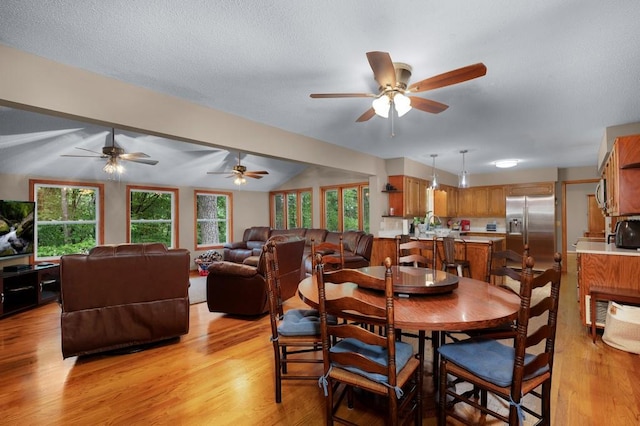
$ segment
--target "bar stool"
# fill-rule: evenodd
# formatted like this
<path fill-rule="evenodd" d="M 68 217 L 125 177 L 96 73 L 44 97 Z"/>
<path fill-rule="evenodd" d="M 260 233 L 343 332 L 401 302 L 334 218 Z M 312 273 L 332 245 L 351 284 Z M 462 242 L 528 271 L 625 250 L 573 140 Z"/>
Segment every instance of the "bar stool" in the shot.
<path fill-rule="evenodd" d="M 442 270 L 449 272 L 451 270 L 455 270 L 458 276 L 462 276 L 471 277 L 470 263 L 467 259 L 467 250 L 466 241 L 461 239 L 463 246 L 464 259 L 455 259 L 455 239 L 452 237 L 442 237 L 444 257 L 441 258 L 442 264 Z"/>

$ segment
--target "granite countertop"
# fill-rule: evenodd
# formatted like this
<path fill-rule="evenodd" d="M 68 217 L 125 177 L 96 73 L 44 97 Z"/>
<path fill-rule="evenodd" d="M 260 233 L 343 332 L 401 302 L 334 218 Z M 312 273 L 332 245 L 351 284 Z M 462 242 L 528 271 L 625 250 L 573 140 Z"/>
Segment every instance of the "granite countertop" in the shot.
<path fill-rule="evenodd" d="M 462 239 L 469 243 L 482 243 L 487 244 L 491 241 L 499 241 L 504 240 L 504 237 L 489 237 L 491 236 L 483 237 L 478 236 L 472 237 L 461 236 L 463 237 L 456 237 L 456 239 Z M 395 239 L 395 235 L 393 236 L 380 235 L 376 238 L 383 239 Z M 420 237 L 419 240 L 431 240 L 433 237 Z M 415 239 L 417 238 L 411 235 L 411 239 Z"/>
<path fill-rule="evenodd" d="M 640 250 L 636 249 L 627 249 L 617 248 L 614 243 L 607 244 L 607 243 L 599 241 L 592 241 L 584 240 L 578 242 L 576 246 L 576 252 L 579 253 L 602 254 L 607 255 L 619 255 L 636 256 L 640 256 Z"/>

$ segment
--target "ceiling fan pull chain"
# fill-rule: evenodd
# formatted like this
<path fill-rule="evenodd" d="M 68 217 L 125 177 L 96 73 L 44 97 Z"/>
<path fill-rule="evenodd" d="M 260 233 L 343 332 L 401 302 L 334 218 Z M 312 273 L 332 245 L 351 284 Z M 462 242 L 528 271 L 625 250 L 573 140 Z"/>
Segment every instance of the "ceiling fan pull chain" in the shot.
<path fill-rule="evenodd" d="M 391 100 L 390 110 L 390 114 L 391 120 L 390 119 L 391 133 L 391 137 L 392 139 L 395 135 L 394 125 L 395 121 L 394 122 L 395 111 L 395 107 L 394 102 L 395 101 Z"/>

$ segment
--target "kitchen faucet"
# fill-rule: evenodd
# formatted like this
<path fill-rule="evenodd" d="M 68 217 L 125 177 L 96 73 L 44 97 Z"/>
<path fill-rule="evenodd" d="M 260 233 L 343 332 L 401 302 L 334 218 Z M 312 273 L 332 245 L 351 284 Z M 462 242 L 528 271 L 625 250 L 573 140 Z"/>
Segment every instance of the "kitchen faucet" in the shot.
<path fill-rule="evenodd" d="M 439 216 L 431 214 L 427 216 L 426 224 L 427 226 L 427 230 L 435 229 L 436 227 L 441 226 L 441 221 L 439 217 Z M 433 223 L 433 228 L 432 225 L 432 221 Z"/>

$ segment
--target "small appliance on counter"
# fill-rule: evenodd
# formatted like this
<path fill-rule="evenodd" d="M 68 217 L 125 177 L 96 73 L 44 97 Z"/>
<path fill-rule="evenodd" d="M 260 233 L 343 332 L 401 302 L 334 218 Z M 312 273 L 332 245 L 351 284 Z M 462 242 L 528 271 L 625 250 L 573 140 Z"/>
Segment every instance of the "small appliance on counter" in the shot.
<path fill-rule="evenodd" d="M 487 223 L 486 226 L 486 231 L 493 232 L 497 231 L 497 225 L 494 221 L 493 223 Z"/>
<path fill-rule="evenodd" d="M 616 223 L 615 240 L 615 245 L 617 248 L 634 249 L 640 248 L 640 220 L 623 220 Z"/>
<path fill-rule="evenodd" d="M 463 231 L 470 231 L 470 220 L 468 220 L 462 219 L 464 220 L 460 220 L 460 230 Z"/>

